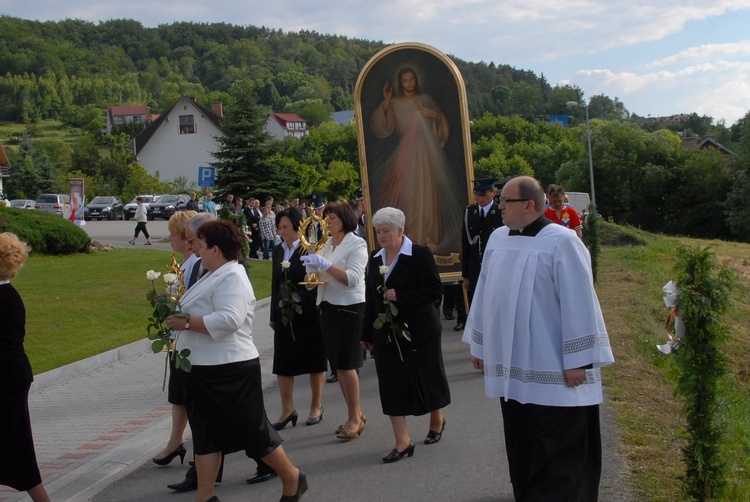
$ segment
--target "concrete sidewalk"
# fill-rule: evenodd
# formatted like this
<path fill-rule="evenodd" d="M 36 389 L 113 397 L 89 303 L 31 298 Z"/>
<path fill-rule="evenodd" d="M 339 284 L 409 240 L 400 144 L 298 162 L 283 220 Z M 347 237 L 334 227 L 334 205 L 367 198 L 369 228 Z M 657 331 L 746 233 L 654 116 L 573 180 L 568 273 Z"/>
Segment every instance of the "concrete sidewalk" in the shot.
<path fill-rule="evenodd" d="M 337 384 L 326 384 L 324 391 L 324 421 L 315 427 L 305 427 L 310 395 L 307 377 L 297 378 L 295 400 L 300 418 L 296 427 L 283 430 L 284 447 L 293 462 L 309 474 L 310 491 L 303 498 L 310 501 L 433 500 L 477 501 L 512 500 L 502 436 L 502 422 L 498 400 L 485 399 L 482 375 L 472 369 L 467 346 L 460 341 L 461 333 L 452 332 L 453 322 L 445 322 L 443 334 L 444 358 L 452 394 L 452 404 L 445 409 L 447 428 L 440 444 L 427 446 L 421 443 L 428 428 L 428 417 L 409 417 L 408 422 L 416 447 L 415 456 L 391 465 L 379 460 L 394 446 L 390 422 L 381 412 L 374 364 L 369 359 L 360 373 L 362 409 L 369 418 L 363 436 L 347 443 L 336 439 L 333 431 L 345 418 L 345 405 Z M 165 446 L 171 426 L 171 409 L 161 388 L 164 371 L 164 357 L 152 353 L 146 340 L 37 376 L 29 399 L 38 460 L 47 489 L 52 501 L 193 501 L 195 493 L 174 494 L 165 484 L 181 481 L 188 466 L 176 460 L 168 467 L 158 467 L 149 460 Z M 632 500 L 625 466 L 619 454 L 620 439 L 609 407 L 602 406 L 604 469 L 599 500 L 621 502 Z M 239 453 L 227 457 L 223 483 L 216 488 L 221 501 L 278 500 L 282 487 L 278 479 L 250 487 L 244 481 L 254 470 L 254 463 Z M 254 341 L 261 355 L 265 402 L 270 421 L 278 419 L 280 404 L 272 369 L 273 334 L 268 325 L 269 299 L 258 302 L 254 326 Z M 0 501 L 31 500 L 23 494 L 0 486 Z M 187 440 L 190 456 L 193 449 Z"/>

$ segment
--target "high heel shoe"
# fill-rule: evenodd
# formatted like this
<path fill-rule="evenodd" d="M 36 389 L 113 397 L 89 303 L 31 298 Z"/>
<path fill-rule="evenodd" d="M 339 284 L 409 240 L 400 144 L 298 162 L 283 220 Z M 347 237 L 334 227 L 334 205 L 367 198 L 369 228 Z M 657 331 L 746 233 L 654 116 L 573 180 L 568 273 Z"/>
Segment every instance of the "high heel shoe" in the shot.
<path fill-rule="evenodd" d="M 427 435 L 424 441 L 424 444 L 428 445 L 436 443 L 440 441 L 443 432 L 447 421 L 443 418 L 442 426 L 439 432 L 433 430 L 429 430 Z"/>
<path fill-rule="evenodd" d="M 347 432 L 342 426 L 341 430 L 336 437 L 340 439 L 349 440 L 353 439 L 361 435 L 365 427 L 365 419 L 361 416 L 360 424 L 359 428 L 355 431 Z"/>
<path fill-rule="evenodd" d="M 323 419 L 324 410 L 322 406 L 321 409 L 320 414 L 316 417 L 312 418 L 312 417 L 307 419 L 306 422 L 306 426 L 310 426 L 319 424 Z"/>
<path fill-rule="evenodd" d="M 286 417 L 283 421 L 272 424 L 272 427 L 277 431 L 284 429 L 289 422 L 291 421 L 293 428 L 296 424 L 298 419 L 298 414 L 296 410 L 295 410 Z"/>
<path fill-rule="evenodd" d="M 184 444 L 180 444 L 177 448 L 167 455 L 163 457 L 153 457 L 152 460 L 155 464 L 162 466 L 169 465 L 175 457 L 179 456 L 182 464 L 184 464 L 184 458 L 187 452 L 186 447 L 185 449 Z"/>
<path fill-rule="evenodd" d="M 405 457 L 410 457 L 414 455 L 415 446 L 411 440 L 406 449 L 402 451 L 398 451 L 395 447 L 391 452 L 382 459 L 384 463 L 391 463 L 396 462 Z"/>
<path fill-rule="evenodd" d="M 340 426 L 336 429 L 335 434 L 341 434 L 344 430 L 344 425 L 338 425 Z M 362 422 L 366 424 L 367 420 L 367 417 L 363 414 L 362 413 L 360 417 Z"/>
<path fill-rule="evenodd" d="M 301 498 L 304 493 L 308 490 L 308 485 L 305 473 L 299 470 L 299 475 L 297 489 L 295 495 L 291 496 L 282 495 L 282 496 L 279 502 L 298 502 Z"/>

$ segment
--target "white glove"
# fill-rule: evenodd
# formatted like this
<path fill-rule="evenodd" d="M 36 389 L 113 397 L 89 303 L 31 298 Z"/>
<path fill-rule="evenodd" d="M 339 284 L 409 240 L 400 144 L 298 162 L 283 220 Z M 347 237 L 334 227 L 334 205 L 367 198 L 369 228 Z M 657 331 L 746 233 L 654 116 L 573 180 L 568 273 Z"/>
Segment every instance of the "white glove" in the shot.
<path fill-rule="evenodd" d="M 308 255 L 300 257 L 301 262 L 305 264 L 306 270 L 309 274 L 308 266 L 316 267 L 318 270 L 325 271 L 329 269 L 332 265 L 330 261 L 321 256 L 316 254 Z"/>

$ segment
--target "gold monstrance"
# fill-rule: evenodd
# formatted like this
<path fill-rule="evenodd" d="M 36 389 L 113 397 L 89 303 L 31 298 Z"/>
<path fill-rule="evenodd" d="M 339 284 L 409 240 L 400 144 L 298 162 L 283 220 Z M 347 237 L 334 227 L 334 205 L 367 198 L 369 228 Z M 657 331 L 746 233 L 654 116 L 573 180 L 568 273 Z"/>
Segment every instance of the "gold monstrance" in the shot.
<path fill-rule="evenodd" d="M 320 217 L 313 211 L 309 217 L 302 220 L 298 232 L 300 244 L 303 249 L 305 254 L 309 254 L 311 250 L 315 254 L 324 246 L 328 239 L 328 223 L 327 218 Z M 319 280 L 316 273 L 313 272 L 308 274 L 308 280 L 298 283 L 304 285 L 317 285 L 324 284 L 327 282 Z M 314 223 L 319 223 L 321 230 L 321 236 L 318 240 L 317 230 Z"/>

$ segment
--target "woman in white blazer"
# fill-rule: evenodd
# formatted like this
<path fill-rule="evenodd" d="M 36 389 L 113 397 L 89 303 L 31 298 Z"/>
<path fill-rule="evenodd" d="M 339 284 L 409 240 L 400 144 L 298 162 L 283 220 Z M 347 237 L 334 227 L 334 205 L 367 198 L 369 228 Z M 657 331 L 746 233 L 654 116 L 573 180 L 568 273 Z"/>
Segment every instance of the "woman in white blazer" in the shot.
<path fill-rule="evenodd" d="M 347 406 L 348 418 L 336 431 L 338 439 L 350 440 L 360 435 L 364 429 L 366 418 L 360 408 L 359 381 L 357 371 L 363 364 L 360 342 L 365 301 L 365 272 L 368 260 L 367 247 L 365 241 L 356 235 L 357 226 L 356 215 L 347 203 L 331 203 L 324 208 L 323 217 L 327 217 L 330 238 L 318 254 L 312 254 L 301 258 L 308 272 L 320 272 L 319 278 L 327 283 L 318 286 L 317 301 L 321 309 L 321 321 L 327 356 L 332 368 L 336 373 Z"/>
<path fill-rule="evenodd" d="M 222 455 L 242 450 L 252 457 L 261 459 L 277 472 L 283 483 L 282 501 L 297 501 L 307 489 L 306 476 L 290 462 L 281 445 L 281 439 L 268 421 L 263 401 L 259 355 L 252 338 L 255 297 L 244 267 L 238 263 L 244 238 L 236 226 L 225 220 L 207 222 L 199 228 L 192 245 L 198 249 L 202 264 L 209 272 L 187 291 L 181 300 L 182 311 L 190 316 L 183 317 L 168 316 L 167 326 L 180 332 L 177 339 L 177 350 L 190 349 L 191 372 L 179 371 L 179 375 L 185 386 L 187 396 L 186 406 L 193 437 L 198 483 L 197 501 L 217 501 L 214 491 L 214 483 L 220 467 Z"/>

